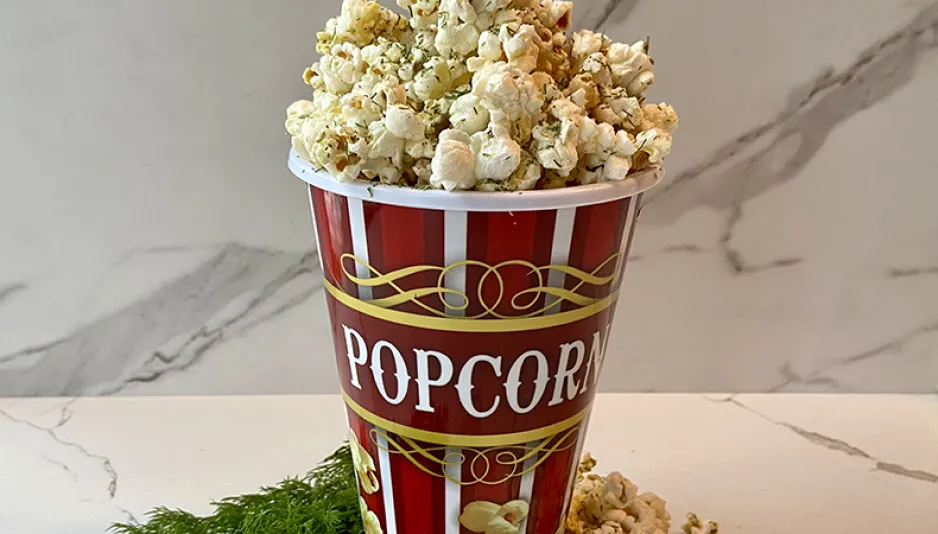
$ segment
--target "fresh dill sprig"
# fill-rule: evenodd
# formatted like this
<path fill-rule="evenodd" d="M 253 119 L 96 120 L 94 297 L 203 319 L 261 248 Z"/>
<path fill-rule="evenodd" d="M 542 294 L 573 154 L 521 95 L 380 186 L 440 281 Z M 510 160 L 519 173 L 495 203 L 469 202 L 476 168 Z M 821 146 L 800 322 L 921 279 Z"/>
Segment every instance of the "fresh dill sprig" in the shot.
<path fill-rule="evenodd" d="M 158 507 L 147 514 L 148 521 L 144 524 L 113 524 L 109 530 L 116 534 L 363 534 L 358 491 L 349 448 L 345 446 L 336 451 L 303 478 L 288 478 L 276 486 L 262 488 L 256 493 L 226 498 L 214 503 L 215 511 L 210 516 L 199 517 L 184 511 Z"/>

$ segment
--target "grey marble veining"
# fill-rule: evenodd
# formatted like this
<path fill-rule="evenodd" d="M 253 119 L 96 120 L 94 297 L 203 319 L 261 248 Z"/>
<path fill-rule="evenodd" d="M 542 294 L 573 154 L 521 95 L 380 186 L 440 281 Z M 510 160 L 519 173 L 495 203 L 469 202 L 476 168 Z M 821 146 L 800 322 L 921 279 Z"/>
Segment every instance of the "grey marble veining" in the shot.
<path fill-rule="evenodd" d="M 26 288 L 26 285 L 21 283 L 15 283 L 4 287 L 0 287 L 0 304 L 6 298 Z"/>
<path fill-rule="evenodd" d="M 98 4 L 44 0 L 26 6 L 0 5 L 0 21 L 12 23 L 8 48 L 0 48 L 0 92 L 23 104 L 0 109 L 0 395 L 206 394 L 336 392 L 328 322 L 304 189 L 286 170 L 281 108 L 307 91 L 295 75 L 314 58 L 314 30 L 338 9 L 339 1 L 292 0 L 274 7 L 216 0 L 181 7 L 155 4 L 110 9 Z M 932 392 L 938 382 L 938 228 L 933 206 L 938 194 L 931 126 L 938 118 L 938 1 L 892 1 L 859 5 L 848 0 L 760 4 L 737 0 L 692 5 L 676 0 L 576 2 L 573 28 L 591 28 L 627 42 L 651 35 L 659 79 L 650 96 L 674 104 L 682 115 L 666 182 L 652 191 L 642 212 L 601 386 L 606 391 Z M 55 65 L 67 65 L 69 99 L 35 89 L 29 80 L 45 80 Z M 178 35 L 172 46 L 151 47 L 155 35 Z M 227 29 L 214 37 L 203 32 L 208 25 Z M 62 22 L 73 15 L 84 22 L 73 27 Z M 174 80 L 157 91 L 153 79 Z"/>
<path fill-rule="evenodd" d="M 39 346 L 25 348 L 15 353 L 0 356 L 0 389 L 10 395 L 104 395 L 118 393 L 129 384 L 153 382 L 168 373 L 184 371 L 197 362 L 202 355 L 227 337 L 248 332 L 256 325 L 288 311 L 304 301 L 321 288 L 317 255 L 313 253 L 303 254 L 256 249 L 234 244 L 226 244 L 218 247 L 213 256 L 194 270 L 169 282 L 151 295 L 85 325 L 64 337 Z M 18 360 L 27 358 L 35 362 L 21 369 L 3 369 L 15 366 Z"/>
<path fill-rule="evenodd" d="M 848 68 L 838 71 L 831 67 L 825 69 L 813 80 L 789 91 L 788 105 L 770 122 L 756 126 L 720 148 L 707 160 L 680 173 L 660 188 L 650 193 L 648 216 L 656 221 L 672 221 L 692 207 L 705 204 L 728 212 L 727 236 L 742 216 L 741 203 L 795 177 L 823 147 L 830 132 L 845 120 L 894 94 L 912 80 L 923 57 L 938 46 L 938 2 L 929 5 L 917 14 L 903 27 L 881 39 L 859 54 Z M 728 262 L 737 272 L 739 260 L 731 257 L 739 253 L 727 249 Z"/>
<path fill-rule="evenodd" d="M 931 532 L 938 489 L 938 457 L 934 453 L 935 396 L 820 395 L 600 395 L 596 400 L 585 447 L 599 460 L 598 474 L 618 469 L 644 490 L 650 490 L 666 499 L 674 527 L 687 510 L 720 522 L 721 531 L 749 534 L 834 533 Z M 145 398 L 20 399 L 0 398 L 0 450 L 5 460 L 3 475 L 17 483 L 0 486 L 0 529 L 15 534 L 99 534 L 117 520 L 144 520 L 146 512 L 159 504 L 201 515 L 211 512 L 210 503 L 228 495 L 238 495 L 309 469 L 310 458 L 320 458 L 332 452 L 346 434 L 340 396 L 310 396 L 165 397 Z M 630 409 L 630 425 L 621 425 L 623 405 Z M 857 502 L 876 503 L 858 517 Z M 315 430 L 308 425 L 309 414 L 317 414 Z M 278 444 L 277 454 L 270 454 L 271 441 Z M 49 514 L 49 502 L 55 502 L 55 514 Z M 656 431 L 636 432 L 635 428 L 652 428 Z"/>
<path fill-rule="evenodd" d="M 625 20 L 637 4 L 639 0 L 606 0 L 593 2 L 585 2 L 575 5 L 572 29 L 584 28 L 599 32 L 604 32 L 606 28 L 612 26 Z"/>

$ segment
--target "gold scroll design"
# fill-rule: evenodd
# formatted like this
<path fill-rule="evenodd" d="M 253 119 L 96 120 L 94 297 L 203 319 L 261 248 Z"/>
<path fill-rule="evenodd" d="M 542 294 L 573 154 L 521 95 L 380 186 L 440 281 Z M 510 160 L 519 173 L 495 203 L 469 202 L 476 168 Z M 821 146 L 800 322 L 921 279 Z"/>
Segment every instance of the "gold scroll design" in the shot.
<path fill-rule="evenodd" d="M 619 253 L 614 253 L 591 272 L 565 265 L 551 265 L 539 267 L 525 260 L 509 260 L 493 265 L 474 260 L 463 260 L 444 267 L 428 265 L 411 266 L 383 274 L 355 255 L 346 253 L 340 259 L 344 275 L 356 285 L 371 288 L 389 286 L 397 293 L 390 296 L 369 300 L 368 304 L 382 308 L 393 308 L 408 302 L 413 303 L 429 313 L 441 317 L 453 317 L 448 311 L 464 311 L 469 307 L 470 299 L 467 293 L 445 287 L 445 276 L 458 268 L 479 267 L 484 269 L 477 286 L 477 298 L 484 311 L 461 319 L 479 319 L 489 317 L 500 319 L 522 319 L 541 315 L 568 302 L 581 307 L 589 306 L 603 300 L 579 294 L 580 289 L 587 284 L 598 287 L 615 282 L 622 267 Z M 515 315 L 506 315 L 496 311 L 505 299 L 505 283 L 500 270 L 515 266 L 529 269 L 529 276 L 533 275 L 536 283 L 530 287 L 520 291 L 511 297 L 510 304 L 515 311 L 526 313 Z M 436 286 L 404 290 L 397 282 L 412 275 L 429 272 L 438 273 Z M 551 271 L 557 271 L 578 281 L 571 289 L 547 286 L 546 281 Z M 373 276 L 366 278 L 356 276 L 346 268 L 346 258 L 370 271 Z M 483 294 L 483 287 L 490 278 L 494 279 L 498 289 L 498 296 L 489 303 Z M 442 311 L 423 302 L 422 298 L 436 295 L 444 307 Z M 542 295 L 553 296 L 552 301 L 537 309 L 533 309 Z M 613 273 L 608 275 L 598 275 L 610 264 L 616 265 Z M 453 305 L 445 299 L 448 294 L 454 296 L 458 303 Z M 524 297 L 530 298 L 524 303 Z"/>
<path fill-rule="evenodd" d="M 470 485 L 479 483 L 487 485 L 496 485 L 501 484 L 513 478 L 522 476 L 533 471 L 553 454 L 571 449 L 576 443 L 579 426 L 575 426 L 534 443 L 496 446 L 483 448 L 470 447 L 454 448 L 443 446 L 422 446 L 412 439 L 401 436 L 394 436 L 379 428 L 372 428 L 371 437 L 376 446 L 392 455 L 401 455 L 420 470 L 432 476 L 445 479 L 460 485 Z M 508 469 L 507 473 L 496 476 L 491 476 L 496 465 Z M 452 477 L 452 470 L 459 470 L 460 477 Z M 468 480 L 463 468 L 468 465 Z"/>

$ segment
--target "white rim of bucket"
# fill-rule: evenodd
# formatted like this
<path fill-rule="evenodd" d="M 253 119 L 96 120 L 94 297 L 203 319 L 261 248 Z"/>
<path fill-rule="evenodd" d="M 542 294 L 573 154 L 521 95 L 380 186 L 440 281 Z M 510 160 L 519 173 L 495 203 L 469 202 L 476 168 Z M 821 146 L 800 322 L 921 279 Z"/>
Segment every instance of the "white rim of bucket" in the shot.
<path fill-rule="evenodd" d="M 310 163 L 302 158 L 291 148 L 287 165 L 293 173 L 305 182 L 316 187 L 342 196 L 361 199 L 371 202 L 416 208 L 455 211 L 486 211 L 491 212 L 551 210 L 598 204 L 633 196 L 648 190 L 660 183 L 664 176 L 664 167 L 654 166 L 631 175 L 620 181 L 556 189 L 510 192 L 496 192 L 424 190 L 388 185 L 373 184 L 362 180 L 351 182 L 339 182 L 327 172 L 315 170 Z"/>

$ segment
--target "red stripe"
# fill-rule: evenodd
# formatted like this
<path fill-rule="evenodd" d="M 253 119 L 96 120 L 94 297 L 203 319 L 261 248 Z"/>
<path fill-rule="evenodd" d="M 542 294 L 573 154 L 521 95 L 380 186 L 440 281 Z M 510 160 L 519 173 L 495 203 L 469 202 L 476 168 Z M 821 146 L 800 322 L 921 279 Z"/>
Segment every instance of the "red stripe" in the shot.
<path fill-rule="evenodd" d="M 381 251 L 380 258 L 369 251 L 376 266 L 379 259 L 381 266 L 378 271 L 386 274 L 400 269 L 427 264 L 424 254 L 424 234 L 422 210 L 381 204 L 379 212 L 380 226 L 374 233 L 369 229 L 369 246 L 373 240 L 380 243 Z M 407 290 L 436 286 L 435 278 L 430 282 L 432 273 L 423 273 L 402 278 L 395 282 L 402 290 Z M 406 303 L 395 308 L 401 311 L 424 314 L 428 313 L 416 304 Z M 385 296 L 397 293 L 389 287 L 386 287 Z"/>
<path fill-rule="evenodd" d="M 324 191 L 317 189 L 310 185 L 310 190 L 313 200 L 313 210 L 317 225 L 319 252 L 323 262 L 324 276 L 330 283 L 337 285 L 338 263 L 338 259 L 333 248 L 333 243 L 330 237 L 331 233 L 331 222 L 327 212 L 324 197 Z"/>
<path fill-rule="evenodd" d="M 436 534 L 441 529 L 435 528 L 436 515 L 431 508 L 434 490 L 443 493 L 443 486 L 437 482 L 445 479 L 432 476 L 423 471 L 402 455 L 391 455 L 391 470 L 394 483 L 394 499 L 398 532 L 418 534 Z M 434 472 L 441 472 L 441 467 L 416 454 L 412 457 L 426 468 Z M 424 448 L 439 447 L 418 441 L 417 445 Z M 446 506 L 441 500 L 440 506 Z"/>
<path fill-rule="evenodd" d="M 578 428 L 577 435 L 573 437 L 573 444 L 568 450 L 568 460 L 564 484 L 571 482 L 571 484 L 565 487 L 564 492 L 561 496 L 559 502 L 562 507 L 563 502 L 569 502 L 569 498 L 572 494 L 575 483 L 575 479 L 571 477 L 575 472 L 579 465 L 582 452 L 577 450 L 576 437 L 581 433 L 586 432 L 588 423 L 583 422 L 579 424 Z M 564 524 L 568 509 L 559 509 L 557 515 L 561 525 Z"/>
<path fill-rule="evenodd" d="M 444 266 L 444 212 L 440 210 L 421 210 L 423 235 L 424 263 L 428 265 Z M 427 272 L 424 277 L 423 283 L 428 286 L 437 286 L 439 274 L 431 272 Z M 443 311 L 444 307 L 439 297 L 432 297 L 426 300 L 426 304 L 439 311 Z"/>
<path fill-rule="evenodd" d="M 347 279 L 342 270 L 341 255 L 346 254 L 351 254 L 353 249 L 347 202 L 347 198 L 325 191 L 317 191 L 317 196 L 321 196 L 320 205 L 316 207 L 317 215 L 321 213 L 326 222 L 319 225 L 320 241 L 325 249 L 324 264 L 328 261 L 329 267 L 332 277 L 331 281 L 347 293 L 353 296 L 358 297 L 357 286 Z M 353 260 L 347 260 L 343 263 L 350 273 L 354 273 L 355 266 Z"/>
<path fill-rule="evenodd" d="M 628 199 L 616 201 L 597 205 L 592 208 L 594 212 L 591 218 L 590 227 L 586 237 L 586 248 L 580 268 L 585 271 L 592 273 L 614 254 L 618 252 L 618 248 L 621 243 L 621 234 L 620 229 L 623 225 L 620 221 L 626 217 L 627 211 Z M 609 294 L 609 286 L 596 286 L 587 284 L 582 287 L 581 293 L 594 298 L 600 298 Z M 609 262 L 601 270 L 596 272 L 597 275 L 606 276 L 613 274 L 615 269 L 615 262 Z"/>
<path fill-rule="evenodd" d="M 537 212 L 495 212 L 488 214 L 490 230 L 485 262 L 492 266 L 508 261 L 520 260 L 529 262 L 533 259 L 534 243 L 537 219 Z M 536 285 L 536 280 L 528 267 L 511 265 L 498 270 L 502 283 L 494 276 L 486 277 L 482 288 L 485 301 L 491 305 L 498 303 L 495 309 L 500 314 L 510 316 L 525 314 L 525 310 L 516 310 L 513 304 L 523 306 L 530 303 L 531 297 L 523 296 L 513 303 L 512 299 L 518 292 Z"/>
<path fill-rule="evenodd" d="M 609 276 L 615 272 L 616 262 L 609 262 L 603 265 L 614 254 L 618 252 L 628 206 L 629 198 L 586 207 L 578 208 L 572 239 L 570 265 L 586 272 L 602 276 Z M 590 284 L 582 284 L 577 293 L 592 298 L 603 298 L 610 293 L 610 285 L 597 286 Z M 566 282 L 567 289 L 572 289 L 580 282 L 573 277 L 568 276 Z M 572 309 L 576 306 L 568 302 L 564 306 L 564 310 Z M 603 269 L 597 270 L 601 265 Z"/>
<path fill-rule="evenodd" d="M 483 262 L 487 261 L 488 238 L 489 228 L 489 213 L 483 212 L 469 212 L 467 219 L 467 240 L 466 253 L 467 259 Z M 469 305 L 466 311 L 467 315 L 472 316 L 480 314 L 484 309 L 478 298 L 477 290 L 484 270 L 478 267 L 473 266 L 466 269 L 466 290 L 469 301 Z"/>
<path fill-rule="evenodd" d="M 575 442 L 572 435 L 566 443 L 573 439 L 573 444 L 565 450 L 554 452 L 535 470 L 535 476 L 527 527 L 527 534 L 554 534 L 558 526 L 557 522 L 560 514 L 559 508 L 562 504 L 566 493 L 567 485 L 573 458 L 575 454 Z"/>
<path fill-rule="evenodd" d="M 511 261 L 525 261 L 539 267 L 549 265 L 556 214 L 554 210 L 541 211 L 468 213 L 467 258 L 492 266 Z M 537 276 L 528 266 L 510 265 L 498 269 L 498 278 L 493 271 L 483 279 L 486 271 L 483 267 L 474 266 L 467 268 L 467 289 L 470 299 L 469 315 L 477 315 L 486 310 L 479 301 L 478 291 L 481 283 L 483 301 L 491 305 L 497 304 L 495 309 L 500 315 L 515 316 L 527 314 L 544 306 L 544 295 L 537 296 L 537 302 L 532 303 L 532 296 L 524 295 L 515 300 L 514 304 L 523 309 L 516 309 L 511 299 L 519 292 L 537 285 Z M 543 273 L 541 283 L 546 284 L 547 273 Z"/>

